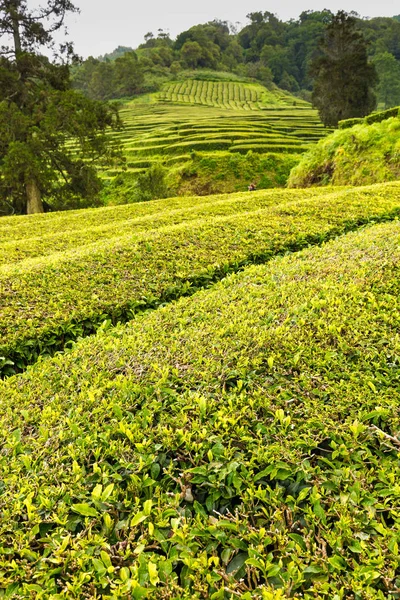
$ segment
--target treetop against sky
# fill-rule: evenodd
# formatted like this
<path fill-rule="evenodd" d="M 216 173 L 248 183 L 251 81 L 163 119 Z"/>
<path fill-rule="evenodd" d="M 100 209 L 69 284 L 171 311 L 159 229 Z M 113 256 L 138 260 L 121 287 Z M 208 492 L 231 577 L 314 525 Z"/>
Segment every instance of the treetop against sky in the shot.
<path fill-rule="evenodd" d="M 364 17 L 391 16 L 400 12 L 392 0 L 382 0 L 378 3 L 372 0 L 354 0 L 349 4 L 339 0 L 270 0 L 267 5 L 260 0 L 250 0 L 245 4 L 233 3 L 229 0 L 203 0 L 199 4 L 182 0 L 150 0 L 144 3 L 135 3 L 130 0 L 115 0 L 111 3 L 107 0 L 76 0 L 75 4 L 81 9 L 81 14 L 70 16 L 68 22 L 71 39 L 75 42 L 77 52 L 84 57 L 91 55 L 96 56 L 109 52 L 119 45 L 137 47 L 143 40 L 144 35 L 150 31 L 157 32 L 158 27 L 168 31 L 172 37 L 193 25 L 215 19 L 225 20 L 237 25 L 239 28 L 247 23 L 246 14 L 251 12 L 267 10 L 276 14 L 283 20 L 296 19 L 302 11 L 330 9 L 333 13 L 339 10 L 355 11 Z M 28 4 L 33 7 L 41 4 L 41 0 L 28 0 Z"/>

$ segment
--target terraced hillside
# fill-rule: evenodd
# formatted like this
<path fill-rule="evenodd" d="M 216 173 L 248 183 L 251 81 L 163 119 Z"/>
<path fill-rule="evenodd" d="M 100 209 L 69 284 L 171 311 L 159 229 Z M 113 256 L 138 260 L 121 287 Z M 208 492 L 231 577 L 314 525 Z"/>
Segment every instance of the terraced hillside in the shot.
<path fill-rule="evenodd" d="M 317 190 L 280 190 L 206 198 L 178 198 L 116 208 L 1 219 L 0 329 L 3 376 L 80 336 L 101 329 L 53 358 L 43 357 L 24 373 L 0 380 L 0 598 L 105 598 L 282 600 L 286 598 L 381 600 L 400 597 L 399 551 L 399 410 L 400 184 L 394 183 L 376 186 Z M 145 312 L 123 325 L 143 308 Z"/>
<path fill-rule="evenodd" d="M 188 104 L 198 104 L 220 108 L 231 109 L 257 110 L 266 106 L 279 106 L 286 105 L 293 106 L 293 104 L 309 108 L 309 103 L 296 99 L 290 94 L 281 90 L 270 91 L 260 84 L 248 84 L 235 81 L 215 81 L 190 79 L 180 82 L 165 84 L 162 91 L 158 95 L 158 99 L 163 102 L 168 102 Z"/>
<path fill-rule="evenodd" d="M 138 175 L 155 163 L 161 162 L 172 171 L 190 163 L 194 151 L 199 155 L 220 159 L 225 155 L 246 154 L 250 151 L 262 154 L 299 155 L 328 132 L 319 121 L 317 113 L 306 103 L 278 90 L 271 92 L 257 84 L 187 80 L 177 84 L 168 84 L 162 92 L 146 98 L 129 102 L 123 107 L 120 114 L 125 126 L 123 131 L 114 135 L 121 141 L 127 161 L 128 174 Z M 103 172 L 105 179 L 111 179 L 121 172 L 121 167 Z"/>

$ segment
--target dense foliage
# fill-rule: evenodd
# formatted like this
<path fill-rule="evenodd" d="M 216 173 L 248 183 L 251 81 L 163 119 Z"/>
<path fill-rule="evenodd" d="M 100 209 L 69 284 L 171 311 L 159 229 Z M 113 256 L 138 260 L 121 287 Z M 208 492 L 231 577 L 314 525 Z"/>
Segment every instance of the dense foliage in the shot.
<path fill-rule="evenodd" d="M 400 97 L 400 62 L 390 53 L 385 51 L 375 55 L 373 60 L 376 70 L 379 82 L 377 89 L 377 95 L 384 108 L 393 106 L 399 103 Z"/>
<path fill-rule="evenodd" d="M 356 117 L 362 117 L 370 113 L 376 106 L 376 98 L 372 89 L 377 82 L 377 74 L 374 64 L 368 63 L 367 45 L 362 35 L 357 29 L 355 18 L 340 11 L 333 18 L 327 27 L 318 48 L 318 55 L 311 64 L 311 73 L 314 78 L 314 85 L 312 95 L 313 105 L 318 109 L 321 120 L 327 126 L 335 127 L 340 120 Z"/>
<path fill-rule="evenodd" d="M 292 170 L 288 183 L 289 187 L 306 187 L 312 185 L 360 185 L 400 179 L 400 159 L 399 150 L 400 120 L 399 116 L 387 118 L 381 121 L 379 113 L 368 116 L 363 122 L 336 131 L 322 140 L 304 155 L 297 166 Z M 398 110 L 391 109 L 386 113 L 396 112 L 398 115 Z M 342 125 L 348 125 L 345 120 Z M 351 119 L 348 124 L 353 124 Z"/>
<path fill-rule="evenodd" d="M 255 12 L 248 15 L 248 24 L 237 33 L 227 22 L 215 21 L 195 26 L 183 32 L 174 40 L 160 30 L 157 37 L 150 33 L 146 36 L 145 41 L 138 49 L 119 47 L 114 53 L 97 59 L 89 58 L 75 73 L 75 84 L 92 98 L 105 99 L 128 95 L 129 78 L 123 84 L 120 75 L 122 66 L 114 60 L 129 52 L 125 59 L 131 66 L 130 82 L 136 87 L 133 93 L 144 93 L 158 90 L 161 84 L 167 80 L 182 79 L 187 69 L 201 69 L 229 71 L 243 77 L 255 78 L 263 84 L 269 86 L 273 83 L 284 89 L 308 99 L 313 86 L 313 80 L 310 70 L 311 63 L 317 52 L 318 40 L 323 37 L 327 25 L 332 22 L 333 14 L 327 10 L 302 12 L 298 19 L 284 22 L 270 12 Z M 368 54 L 377 67 L 381 82 L 378 92 L 378 102 L 390 106 L 400 103 L 400 75 L 398 71 L 400 58 L 400 20 L 393 18 L 383 18 L 363 19 L 356 17 L 356 25 L 368 43 Z"/>
<path fill-rule="evenodd" d="M 161 102 L 169 102 L 192 103 L 221 108 L 252 110 L 259 108 L 263 105 L 280 104 L 285 96 L 281 99 L 277 93 L 269 93 L 265 87 L 255 84 L 246 84 L 242 82 L 228 81 L 213 81 L 198 79 L 191 79 L 176 83 L 166 84 L 158 96 Z M 287 102 L 293 101 L 288 94 Z"/>
<path fill-rule="evenodd" d="M 107 128 L 119 125 L 115 111 L 71 89 L 67 62 L 72 52 L 71 44 L 66 44 L 61 49 L 61 55 L 52 62 L 38 52 L 43 46 L 53 48 L 53 34 L 61 28 L 66 13 L 76 9 L 68 0 L 57 2 L 49 0 L 46 6 L 32 12 L 22 0 L 0 1 L 0 36 L 3 42 L 0 60 L 0 214 L 44 212 L 43 200 L 52 206 L 66 208 L 71 204 L 77 206 L 95 202 L 100 188 L 100 181 L 92 163 L 100 158 L 106 161 L 117 155 L 105 132 Z M 75 153 L 69 153 L 65 143 L 72 137 L 76 140 Z"/>
<path fill-rule="evenodd" d="M 24 234 L 18 234 L 18 220 L 10 219 L 1 224 L 6 261 L 0 269 L 0 302 L 3 307 L 0 319 L 0 354 L 5 373 L 20 369 L 35 361 L 37 356 L 63 348 L 66 342 L 94 331 L 106 320 L 114 323 L 132 318 L 137 311 L 156 306 L 169 299 L 190 293 L 249 263 L 266 261 L 276 254 L 300 249 L 311 243 L 319 243 L 368 221 L 389 219 L 400 213 L 399 188 L 396 184 L 382 188 L 379 198 L 375 187 L 324 193 L 282 190 L 231 195 L 204 202 L 179 200 L 181 211 L 172 210 L 172 200 L 164 200 L 165 213 L 153 214 L 160 206 L 158 202 L 151 203 L 151 219 L 133 218 L 121 223 L 111 214 L 112 223 L 109 228 L 89 227 L 84 215 L 71 217 L 72 229 L 80 228 L 78 239 L 83 237 L 84 244 L 76 248 L 76 235 L 67 233 L 55 234 L 53 225 L 58 222 L 66 231 L 70 218 L 40 221 L 41 233 L 39 238 L 29 239 L 25 225 L 21 223 Z M 96 219 L 97 213 L 89 212 L 89 219 Z M 30 222 L 28 229 L 34 227 L 40 223 Z M 131 207 L 121 207 L 122 215 Z M 146 214 L 144 207 L 138 214 Z"/>
<path fill-rule="evenodd" d="M 211 289 L 143 316 L 126 327 L 120 326 L 78 343 L 72 351 L 40 363 L 23 375 L 0 383 L 0 462 L 1 517 L 0 590 L 3 597 L 149 599 L 275 600 L 293 597 L 315 600 L 348 598 L 375 600 L 400 597 L 398 572 L 399 426 L 399 226 L 397 222 L 367 228 L 320 247 L 274 260 L 266 266 L 251 267 Z M 369 189 L 371 213 L 388 204 L 391 186 Z M 359 198 L 357 211 L 365 211 L 365 192 L 347 191 L 349 201 L 338 206 L 336 216 Z M 247 234 L 254 233 L 249 249 L 256 244 L 258 224 L 249 224 Z M 166 267 L 183 246 L 179 243 L 163 260 Z M 160 261 L 147 267 L 156 274 L 160 269 Z M 316 206 L 314 217 L 317 227 L 320 213 Z M 102 268 L 104 275 L 109 271 L 108 259 Z M 82 264 L 82 281 L 88 276 Z M 143 263 L 138 256 L 135 269 Z M 147 242 L 154 247 L 157 237 Z M 290 212 L 289 204 L 280 207 Z"/>
<path fill-rule="evenodd" d="M 364 67 L 373 78 L 364 40 L 348 15 L 306 12 L 296 22 L 284 23 L 269 12 L 249 14 L 250 24 L 239 32 L 218 21 L 192 27 L 172 41 L 161 29 L 155 38 L 150 32 L 137 52 L 122 46 L 109 56 L 88 60 L 74 71 L 75 84 L 86 94 L 71 90 L 68 63 L 73 46 L 64 45 L 64 58 L 49 60 L 38 53 L 39 46 L 50 46 L 68 11 L 76 10 L 70 0 L 47 0 L 46 7 L 31 13 L 25 0 L 0 0 L 0 32 L 6 41 L 0 53 L 0 210 L 40 212 L 44 197 L 55 208 L 104 201 L 109 193 L 121 206 L 24 216 L 5 216 L 0 221 L 0 599 L 209 600 L 400 600 L 400 413 L 398 402 L 400 379 L 400 182 L 390 182 L 360 187 L 319 186 L 328 183 L 350 184 L 400 179 L 400 108 L 341 121 L 339 130 L 329 135 L 308 103 L 274 87 L 273 81 L 306 97 L 312 85 L 310 67 L 322 31 L 330 51 L 329 34 L 341 18 L 350 28 L 351 43 L 341 38 L 354 60 L 359 49 L 358 75 Z M 380 78 L 378 93 L 387 107 L 397 98 L 399 18 L 358 21 Z M 291 175 L 291 186 L 318 185 L 311 189 L 276 189 L 208 196 L 166 197 L 172 194 L 243 189 L 251 180 L 261 188 L 285 184 L 289 169 L 306 153 Z M 123 129 L 116 111 L 94 100 L 134 95 L 161 87 L 160 92 L 123 104 Z M 93 160 L 104 157 L 101 177 L 107 182 L 101 198 Z M 119 146 L 127 158 L 121 173 Z M 342 56 L 341 73 L 351 66 Z"/>

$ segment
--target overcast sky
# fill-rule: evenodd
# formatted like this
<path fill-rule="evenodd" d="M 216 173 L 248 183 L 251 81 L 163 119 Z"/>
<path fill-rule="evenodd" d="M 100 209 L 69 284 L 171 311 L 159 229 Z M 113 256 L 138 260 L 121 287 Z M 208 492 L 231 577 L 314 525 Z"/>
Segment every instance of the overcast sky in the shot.
<path fill-rule="evenodd" d="M 85 58 L 90 55 L 97 56 L 111 51 L 119 45 L 137 47 L 143 40 L 144 35 L 149 31 L 156 32 L 159 27 L 168 31 L 172 37 L 193 25 L 211 20 L 215 18 L 245 25 L 247 21 L 246 14 L 257 11 L 271 11 L 283 20 L 297 18 L 302 11 L 329 9 L 335 12 L 342 9 L 347 11 L 354 10 L 364 17 L 385 16 L 392 16 L 400 13 L 400 5 L 392 0 L 346 0 L 267 0 L 248 0 L 244 2 L 233 2 L 229 0 L 96 0 L 73 0 L 81 10 L 81 15 L 70 17 L 68 22 L 70 37 L 75 43 L 76 52 Z M 41 0 L 28 0 L 28 4 L 36 4 Z"/>

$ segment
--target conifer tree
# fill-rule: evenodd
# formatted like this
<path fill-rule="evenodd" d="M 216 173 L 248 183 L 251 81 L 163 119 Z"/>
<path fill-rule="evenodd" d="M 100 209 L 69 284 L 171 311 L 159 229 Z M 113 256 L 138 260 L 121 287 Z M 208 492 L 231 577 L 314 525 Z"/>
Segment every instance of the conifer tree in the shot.
<path fill-rule="evenodd" d="M 355 117 L 363 117 L 376 107 L 376 99 L 373 88 L 377 81 L 376 67 L 368 62 L 367 49 L 367 44 L 361 33 L 357 28 L 355 17 L 340 10 L 332 19 L 331 23 L 326 27 L 325 34 L 319 45 L 319 54 L 311 64 L 311 74 L 314 78 L 314 87 L 312 95 L 313 104 L 318 109 L 321 120 L 327 126 L 337 126 L 339 120 Z"/>
<path fill-rule="evenodd" d="M 53 34 L 63 29 L 66 15 L 78 11 L 70 0 L 46 0 L 44 5 L 36 10 L 29 8 L 27 0 L 0 0 L 0 213 L 38 213 L 44 210 L 44 201 L 55 202 L 58 208 L 67 207 L 75 200 L 75 206 L 79 198 L 92 198 L 99 192 L 99 181 L 93 164 L 101 157 L 106 161 L 118 155 L 117 149 L 111 146 L 105 133 L 108 126 L 118 126 L 118 117 L 115 111 L 104 105 L 90 100 L 70 88 L 69 65 L 74 58 L 73 45 L 68 41 L 56 47 Z M 52 60 L 42 54 L 44 48 L 52 54 Z"/>

